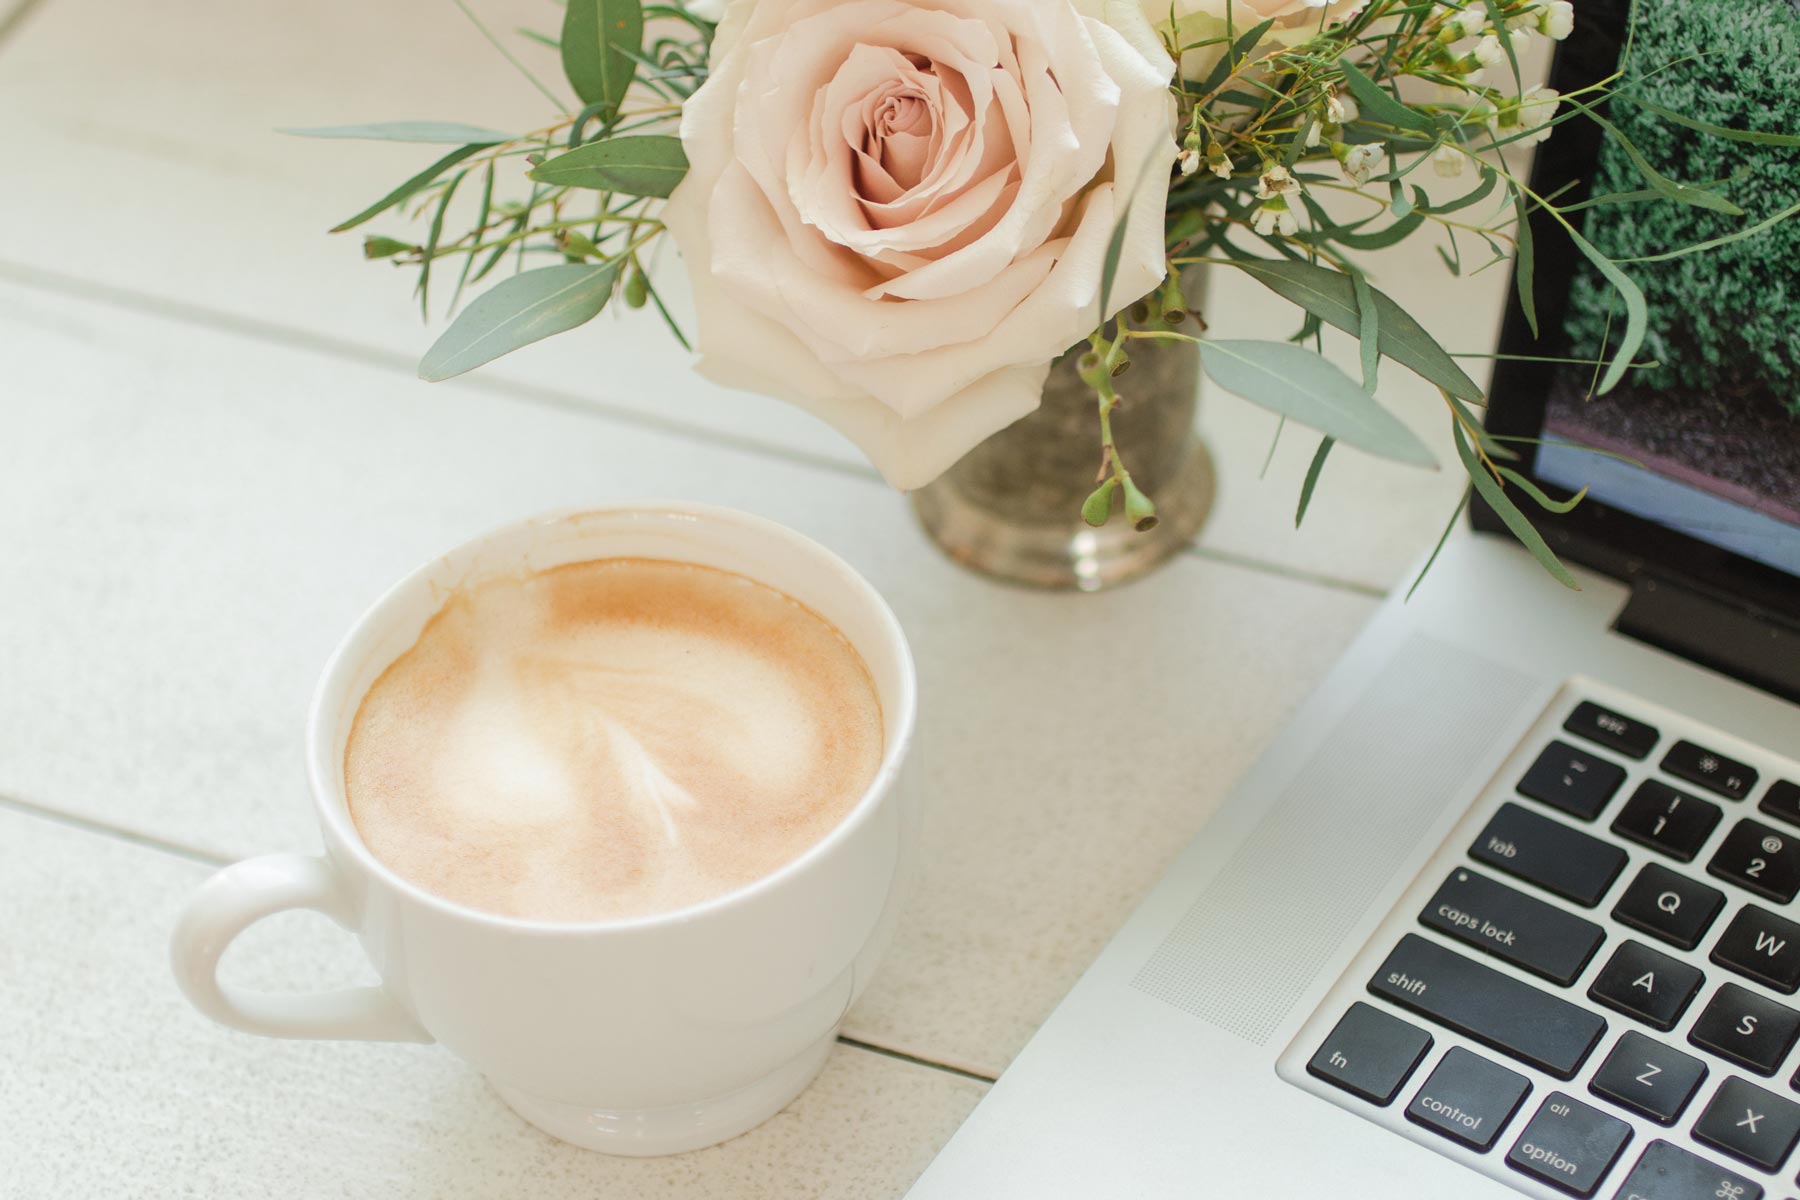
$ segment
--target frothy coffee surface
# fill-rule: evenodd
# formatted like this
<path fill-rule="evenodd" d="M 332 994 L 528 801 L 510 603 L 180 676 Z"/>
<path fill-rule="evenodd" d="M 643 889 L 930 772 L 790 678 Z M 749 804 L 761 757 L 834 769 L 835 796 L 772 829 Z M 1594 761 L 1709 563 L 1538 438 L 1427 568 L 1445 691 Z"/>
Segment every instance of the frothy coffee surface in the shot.
<path fill-rule="evenodd" d="M 732 890 L 776 870 L 822 838 L 854 806 L 875 776 L 883 753 L 883 721 L 872 681 L 860 656 L 831 623 L 777 590 L 729 572 L 658 560 L 608 558 L 458 590 L 408 650 L 374 684 L 357 713 L 344 759 L 350 813 L 368 848 L 396 872 L 434 893 L 483 910 L 549 921 L 605 920 L 670 911 Z"/>

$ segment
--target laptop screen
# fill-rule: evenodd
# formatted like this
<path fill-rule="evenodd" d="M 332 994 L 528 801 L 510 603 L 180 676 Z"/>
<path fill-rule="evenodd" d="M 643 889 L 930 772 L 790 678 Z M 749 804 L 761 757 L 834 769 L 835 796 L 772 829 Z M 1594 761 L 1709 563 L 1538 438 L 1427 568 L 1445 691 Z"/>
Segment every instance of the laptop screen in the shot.
<path fill-rule="evenodd" d="M 1800 254 L 1800 222 L 1781 223 L 1756 236 L 1660 262 L 1630 262 L 1654 252 L 1720 239 L 1800 203 L 1800 147 L 1695 136 L 1635 104 L 1616 100 L 1608 115 L 1658 169 L 1675 180 L 1726 181 L 1725 193 L 1746 212 L 1741 218 L 1671 202 L 1623 205 L 1603 203 L 1607 195 L 1641 192 L 1644 180 L 1615 138 L 1607 140 L 1594 163 L 1583 221 L 1584 236 L 1627 270 L 1647 296 L 1649 333 L 1637 366 L 1607 395 L 1593 395 L 1599 370 L 1588 364 L 1561 363 L 1550 371 L 1535 474 L 1572 491 L 1587 485 L 1594 500 L 1792 575 L 1800 575 Z M 1786 0 L 1697 0 L 1694 4 L 1638 3 L 1620 90 L 1668 111 L 1742 131 L 1791 134 L 1792 97 L 1800 90 L 1800 9 Z M 1613 289 L 1584 260 L 1571 276 L 1556 353 L 1576 360 L 1603 359 L 1626 317 Z"/>

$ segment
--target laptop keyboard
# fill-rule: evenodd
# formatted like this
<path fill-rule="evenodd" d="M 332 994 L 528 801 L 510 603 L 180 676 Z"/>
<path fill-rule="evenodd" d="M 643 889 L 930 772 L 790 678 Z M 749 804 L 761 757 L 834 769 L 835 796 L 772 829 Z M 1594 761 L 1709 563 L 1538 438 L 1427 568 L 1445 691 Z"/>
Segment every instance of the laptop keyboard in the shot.
<path fill-rule="evenodd" d="M 1628 1200 L 1756 1200 L 1800 1196 L 1800 1075 L 1793 1060 L 1800 1025 L 1800 764 L 1599 684 L 1573 683 L 1557 697 L 1284 1054 L 1278 1068 L 1290 1081 L 1533 1196 L 1602 1196 Z"/>

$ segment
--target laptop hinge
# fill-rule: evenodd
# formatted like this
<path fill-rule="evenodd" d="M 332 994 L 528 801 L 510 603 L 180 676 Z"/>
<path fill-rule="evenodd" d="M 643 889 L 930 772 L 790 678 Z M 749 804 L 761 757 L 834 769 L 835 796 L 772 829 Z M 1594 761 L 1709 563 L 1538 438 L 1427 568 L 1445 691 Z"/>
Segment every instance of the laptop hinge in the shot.
<path fill-rule="evenodd" d="M 1632 596 L 1613 625 L 1619 632 L 1681 656 L 1792 701 L 1800 702 L 1800 630 L 1770 614 L 1753 611 L 1668 580 L 1639 575 L 1633 582 Z"/>

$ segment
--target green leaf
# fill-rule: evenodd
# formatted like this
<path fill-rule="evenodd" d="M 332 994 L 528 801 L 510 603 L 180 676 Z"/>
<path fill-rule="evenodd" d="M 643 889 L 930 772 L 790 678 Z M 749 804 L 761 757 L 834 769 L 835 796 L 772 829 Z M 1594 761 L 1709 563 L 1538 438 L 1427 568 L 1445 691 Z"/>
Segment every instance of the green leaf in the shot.
<path fill-rule="evenodd" d="M 1352 280 L 1341 272 L 1315 264 L 1252 259 L 1233 264 L 1296 305 L 1345 332 L 1360 336 L 1362 326 Z M 1416 321 L 1382 291 L 1370 286 L 1378 316 L 1380 352 L 1452 395 L 1474 403 L 1483 400 L 1481 389 Z"/>
<path fill-rule="evenodd" d="M 583 324 L 603 310 L 612 292 L 619 267 L 617 261 L 603 264 L 567 264 L 531 270 L 506 279 L 474 300 L 426 353 L 419 366 L 419 377 L 434 382 L 452 378 L 519 348 Z"/>
<path fill-rule="evenodd" d="M 1620 129 L 1590 106 L 1570 98 L 1564 98 L 1570 107 L 1585 114 L 1609 134 L 1653 191 L 1667 199 L 1732 216 L 1744 216 L 1744 210 L 1715 191 L 1669 178 L 1658 171 Z"/>
<path fill-rule="evenodd" d="M 1522 93 L 1523 89 L 1521 69 L 1511 38 L 1503 5 L 1500 0 L 1484 0 L 1485 7 L 1499 43 L 1509 63 L 1516 88 Z"/>
<path fill-rule="evenodd" d="M 1372 395 L 1376 392 L 1380 353 L 1379 338 L 1379 307 L 1374 299 L 1372 288 L 1360 271 L 1351 276 L 1359 321 L 1358 340 L 1363 389 Z"/>
<path fill-rule="evenodd" d="M 1454 510 L 1431 554 L 1417 576 L 1406 594 L 1405 600 L 1409 601 L 1422 583 L 1440 555 L 1443 548 L 1467 506 L 1472 492 L 1472 487 L 1465 487 L 1460 502 Z"/>
<path fill-rule="evenodd" d="M 401 253 L 420 249 L 417 245 L 383 235 L 367 235 L 364 242 L 364 257 L 373 260 L 391 257 Z"/>
<path fill-rule="evenodd" d="M 1420 438 L 1341 371 L 1316 352 L 1284 342 L 1241 340 L 1208 340 L 1201 343 L 1202 363 L 1208 377 L 1227 391 L 1369 453 L 1413 465 L 1435 466 L 1435 460 Z"/>
<path fill-rule="evenodd" d="M 1515 237 L 1516 245 L 1514 259 L 1517 297 L 1534 338 L 1539 337 L 1539 326 L 1535 302 L 1535 269 L 1533 236 L 1523 196 L 1515 193 L 1514 202 L 1516 217 Z"/>
<path fill-rule="evenodd" d="M 1464 195 L 1441 205 L 1418 206 L 1424 211 L 1435 214 L 1448 214 L 1464 209 L 1478 203 L 1493 191 L 1498 181 L 1498 174 L 1492 167 L 1482 166 L 1480 173 L 1480 180 L 1476 187 Z"/>
<path fill-rule="evenodd" d="M 1736 141 L 1782 147 L 1800 147 L 1800 135 L 1734 129 L 1702 121 L 1629 94 L 1619 93 L 1623 98 L 1672 123 L 1716 137 Z"/>
<path fill-rule="evenodd" d="M 1425 221 L 1425 214 L 1415 210 L 1385 228 L 1370 234 L 1343 234 L 1330 239 L 1347 248 L 1360 251 L 1369 251 L 1382 249 L 1400 242 L 1417 230 Z"/>
<path fill-rule="evenodd" d="M 1393 97 L 1346 58 L 1340 58 L 1339 63 L 1345 82 L 1358 104 L 1362 115 L 1378 123 L 1435 136 L 1438 131 L 1436 124 L 1426 115 L 1408 107 Z"/>
<path fill-rule="evenodd" d="M 1302 485 L 1295 517 L 1295 528 L 1300 527 L 1308 509 L 1318 481 L 1326 461 L 1335 443 L 1332 437 L 1324 437 L 1321 442 L 1310 464 Z"/>
<path fill-rule="evenodd" d="M 550 185 L 586 188 L 666 199 L 688 171 L 688 162 L 679 138 L 665 134 L 608 138 L 589 143 L 544 162 L 529 172 L 530 179 Z"/>
<path fill-rule="evenodd" d="M 561 31 L 560 52 L 566 78 L 585 104 L 608 104 L 616 110 L 624 99 L 638 66 L 634 56 L 642 50 L 644 22 L 640 0 L 568 0 Z"/>
<path fill-rule="evenodd" d="M 435 209 L 429 228 L 427 239 L 423 247 L 418 292 L 421 304 L 421 317 L 429 321 L 429 283 L 432 264 L 437 252 L 448 207 L 457 189 L 469 170 L 465 169 L 453 176 L 443 192 Z"/>
<path fill-rule="evenodd" d="M 446 170 L 483 149 L 485 145 L 473 144 L 464 146 L 448 154 L 400 185 L 376 203 L 331 229 L 332 233 L 342 232 L 357 226 L 410 197 L 439 178 Z"/>
<path fill-rule="evenodd" d="M 1555 501 L 1533 481 L 1512 467 L 1497 466 L 1500 475 L 1520 488 L 1541 508 L 1560 515 L 1569 513 L 1587 496 L 1589 488 L 1584 487 L 1565 501 Z"/>
<path fill-rule="evenodd" d="M 490 218 L 495 177 L 494 163 L 490 161 L 486 169 L 483 192 L 474 226 L 475 232 L 457 281 L 448 310 L 453 315 L 457 309 L 464 289 L 469 280 L 476 258 L 474 244 L 479 242 Z"/>
<path fill-rule="evenodd" d="M 1209 95 L 1219 87 L 1242 58 L 1251 51 L 1274 24 L 1274 18 L 1269 18 L 1253 27 L 1235 40 L 1229 51 L 1216 62 L 1206 78 L 1198 84 L 1196 95 Z"/>
<path fill-rule="evenodd" d="M 1533 555 L 1544 569 L 1570 589 L 1579 590 L 1578 583 L 1519 509 L 1471 448 L 1460 422 L 1453 422 L 1453 435 L 1457 451 L 1475 489 L 1514 535 Z"/>
<path fill-rule="evenodd" d="M 314 138 L 374 140 L 414 143 L 458 145 L 494 145 L 514 140 L 514 135 L 478 126 L 452 122 L 424 121 L 392 121 L 375 123 L 320 127 L 282 128 L 276 132 L 294 136 Z"/>
<path fill-rule="evenodd" d="M 1600 382 L 1597 392 L 1604 394 L 1616 386 L 1629 367 L 1643 343 L 1647 328 L 1647 304 L 1642 290 L 1628 275 L 1571 227 L 1565 229 L 1577 247 L 1609 281 L 1626 305 L 1627 318 L 1625 330 Z"/>

